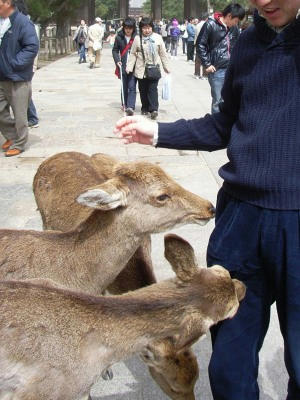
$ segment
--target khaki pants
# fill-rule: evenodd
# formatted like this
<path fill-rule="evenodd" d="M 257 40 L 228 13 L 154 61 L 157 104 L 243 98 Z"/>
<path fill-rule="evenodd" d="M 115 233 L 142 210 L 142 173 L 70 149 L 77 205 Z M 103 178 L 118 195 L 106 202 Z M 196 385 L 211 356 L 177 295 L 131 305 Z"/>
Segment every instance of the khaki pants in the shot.
<path fill-rule="evenodd" d="M 25 81 L 27 82 L 0 81 L 0 131 L 6 140 L 11 140 L 14 142 L 11 148 L 15 148 L 23 151 L 28 138 L 28 127 L 27 112 L 32 94 L 31 91 L 31 82 Z M 10 107 L 13 109 L 14 118 L 11 117 L 10 111 Z"/>
<path fill-rule="evenodd" d="M 96 67 L 100 66 L 101 50 L 101 49 L 95 51 L 92 46 L 88 47 L 88 55 L 90 64 L 92 62 L 95 64 L 95 68 Z"/>

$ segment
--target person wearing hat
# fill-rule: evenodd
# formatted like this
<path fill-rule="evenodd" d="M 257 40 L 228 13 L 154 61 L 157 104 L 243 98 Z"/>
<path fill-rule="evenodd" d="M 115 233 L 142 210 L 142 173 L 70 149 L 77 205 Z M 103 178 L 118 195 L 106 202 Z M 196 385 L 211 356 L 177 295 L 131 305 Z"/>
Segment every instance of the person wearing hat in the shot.
<path fill-rule="evenodd" d="M 88 34 L 89 41 L 88 44 L 88 55 L 90 63 L 90 68 L 99 68 L 100 66 L 100 61 L 102 46 L 102 42 L 104 34 L 104 28 L 102 24 L 102 20 L 99 16 L 95 20 L 95 24 L 94 24 L 89 27 Z"/>

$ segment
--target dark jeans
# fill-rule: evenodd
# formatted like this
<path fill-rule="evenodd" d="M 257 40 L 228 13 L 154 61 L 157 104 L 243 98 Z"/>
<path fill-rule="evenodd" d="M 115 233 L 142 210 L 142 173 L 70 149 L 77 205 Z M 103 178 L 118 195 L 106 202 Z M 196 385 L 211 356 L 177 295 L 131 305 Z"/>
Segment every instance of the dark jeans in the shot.
<path fill-rule="evenodd" d="M 167 36 L 165 43 L 166 51 L 169 52 L 170 50 L 171 41 L 171 37 L 169 36 Z"/>
<path fill-rule="evenodd" d="M 136 97 L 136 78 L 133 74 L 133 73 L 126 74 L 125 70 L 124 72 L 123 70 L 123 88 L 124 96 L 125 108 L 130 108 L 135 109 Z M 122 104 L 123 106 L 123 101 Z"/>
<path fill-rule="evenodd" d="M 183 54 L 186 54 L 187 40 L 187 38 L 183 38 L 182 36 L 182 46 Z"/>
<path fill-rule="evenodd" d="M 189 60 L 193 61 L 194 59 L 194 42 L 192 41 L 188 41 L 187 44 L 187 58 L 188 62 Z"/>
<path fill-rule="evenodd" d="M 29 121 L 32 124 L 37 124 L 39 121 L 37 114 L 37 112 L 34 104 L 32 98 L 31 98 L 27 112 L 28 123 Z"/>
<path fill-rule="evenodd" d="M 79 44 L 79 62 L 83 62 L 82 61 L 86 62 L 86 50 L 84 42 L 83 44 Z"/>
<path fill-rule="evenodd" d="M 171 56 L 173 56 L 177 57 L 178 40 L 177 38 L 173 39 L 172 37 L 171 42 Z"/>
<path fill-rule="evenodd" d="M 216 72 L 208 74 L 208 79 L 211 89 L 212 103 L 211 110 L 211 114 L 219 112 L 219 105 L 222 100 L 221 93 L 221 91 L 223 87 L 225 77 L 226 69 L 220 69 L 216 71 Z"/>
<path fill-rule="evenodd" d="M 201 60 L 197 53 L 196 52 L 195 59 L 195 70 L 194 75 L 199 76 L 201 76 Z"/>
<path fill-rule="evenodd" d="M 158 99 L 158 88 L 157 90 L 159 80 L 150 80 L 145 78 L 143 79 L 138 79 L 138 84 L 140 93 L 140 97 L 142 105 L 142 111 L 148 112 L 157 111 L 159 106 Z"/>
<path fill-rule="evenodd" d="M 300 343 L 300 210 L 276 210 L 266 209 L 242 202 L 233 198 L 221 189 L 218 196 L 215 228 L 210 238 L 207 253 L 208 266 L 219 264 L 228 269 L 232 277 L 243 281 L 247 287 L 246 296 L 241 303 L 238 312 L 234 318 L 225 320 L 211 329 L 213 349 L 209 367 L 209 376 L 214 400 L 259 400 L 259 390 L 257 382 L 259 360 L 258 355 L 263 343 L 269 324 L 271 303 L 276 303 L 281 332 L 284 339 L 284 357 L 289 379 L 287 400 L 300 400 L 300 359 L 299 355 Z"/>

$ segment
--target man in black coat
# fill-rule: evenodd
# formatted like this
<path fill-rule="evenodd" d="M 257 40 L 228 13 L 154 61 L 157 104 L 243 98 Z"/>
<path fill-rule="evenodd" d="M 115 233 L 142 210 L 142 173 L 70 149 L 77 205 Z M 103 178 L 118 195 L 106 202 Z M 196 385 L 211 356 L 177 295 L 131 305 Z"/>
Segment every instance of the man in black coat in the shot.
<path fill-rule="evenodd" d="M 211 87 L 212 103 L 211 113 L 219 112 L 219 104 L 221 101 L 221 91 L 224 81 L 226 69 L 229 63 L 231 51 L 238 38 L 239 34 L 237 26 L 238 22 L 244 18 L 245 14 L 243 7 L 238 4 L 230 4 L 224 9 L 222 13 L 216 13 L 205 22 L 198 36 L 196 44 L 196 51 L 208 76 L 209 83 Z"/>

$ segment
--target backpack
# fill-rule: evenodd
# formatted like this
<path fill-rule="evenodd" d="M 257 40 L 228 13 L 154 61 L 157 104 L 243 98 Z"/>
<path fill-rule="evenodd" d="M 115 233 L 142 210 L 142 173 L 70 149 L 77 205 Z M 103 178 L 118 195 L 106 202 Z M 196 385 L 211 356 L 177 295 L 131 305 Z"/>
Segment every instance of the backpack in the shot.
<path fill-rule="evenodd" d="M 83 29 L 81 29 L 79 34 L 78 43 L 80 44 L 84 44 L 86 39 Z"/>
<path fill-rule="evenodd" d="M 171 38 L 178 38 L 179 34 L 180 36 L 180 31 L 178 27 L 172 27 L 170 30 L 170 34 Z"/>

